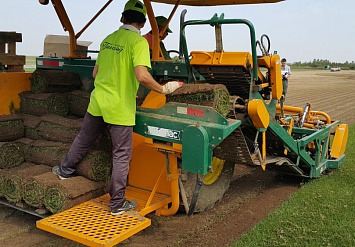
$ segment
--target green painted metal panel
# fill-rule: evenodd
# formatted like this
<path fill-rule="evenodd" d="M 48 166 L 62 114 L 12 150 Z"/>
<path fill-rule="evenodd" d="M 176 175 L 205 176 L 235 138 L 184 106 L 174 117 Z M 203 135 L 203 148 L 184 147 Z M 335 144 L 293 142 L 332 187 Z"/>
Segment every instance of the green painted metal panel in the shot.
<path fill-rule="evenodd" d="M 209 154 L 209 137 L 207 131 L 202 127 L 198 127 L 191 125 L 184 129 L 184 137 L 182 143 L 183 148 L 182 149 L 182 169 L 187 171 L 204 175 L 206 174 L 210 165 L 211 165 L 212 159 Z"/>
<path fill-rule="evenodd" d="M 341 157 L 335 160 L 329 160 L 325 161 L 327 162 L 327 168 L 335 169 L 341 167 L 339 166 L 345 162 L 345 155 L 342 155 Z"/>
<path fill-rule="evenodd" d="M 178 79 L 182 80 L 186 83 L 187 83 L 188 73 L 185 63 L 178 62 L 172 61 L 151 61 L 152 69 L 150 72 L 154 78 L 155 78 L 158 82 L 161 77 L 164 81 L 166 81 L 170 79 Z"/>
<path fill-rule="evenodd" d="M 134 127 L 134 132 L 143 136 L 163 141 L 167 141 L 181 144 L 185 134 L 184 132 L 187 127 L 191 125 L 200 125 L 207 131 L 211 145 L 216 146 L 220 143 L 242 123 L 238 120 L 227 120 L 213 109 L 214 108 L 204 106 L 190 105 L 179 103 L 169 103 L 159 109 L 151 109 L 138 107 L 136 114 L 136 124 Z M 200 116 L 186 114 L 188 109 L 197 110 Z"/>
<path fill-rule="evenodd" d="M 41 57 L 37 57 L 36 60 L 36 68 L 43 69 L 47 69 L 62 70 L 62 66 L 64 65 L 65 59 L 63 58 L 59 58 Z"/>

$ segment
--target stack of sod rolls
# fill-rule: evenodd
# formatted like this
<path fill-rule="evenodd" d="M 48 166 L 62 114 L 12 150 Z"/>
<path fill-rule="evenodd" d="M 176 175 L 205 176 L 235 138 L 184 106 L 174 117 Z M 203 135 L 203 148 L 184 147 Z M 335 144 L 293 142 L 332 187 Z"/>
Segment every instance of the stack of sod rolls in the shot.
<path fill-rule="evenodd" d="M 38 127 L 41 121 L 40 117 L 26 114 L 21 114 L 20 116 L 23 118 L 25 131 L 24 137 L 29 138 L 34 140 L 41 139 L 42 139 L 38 132 Z"/>
<path fill-rule="evenodd" d="M 53 114 L 63 116 L 67 116 L 68 112 L 68 104 L 64 95 L 56 93 L 47 93 L 35 94 L 31 92 L 24 92 L 19 94 L 20 98 L 21 98 L 20 107 L 22 113 L 34 115 L 41 116 L 49 114 Z"/>
<path fill-rule="evenodd" d="M 72 177 L 65 180 L 59 180 L 58 177 L 51 172 L 50 172 L 37 176 L 35 176 L 25 182 L 25 186 L 24 199 L 26 203 L 35 207 L 40 207 L 44 205 L 50 212 L 57 213 L 104 194 L 106 189 L 106 184 L 103 182 L 95 182 L 81 176 Z"/>
<path fill-rule="evenodd" d="M 19 145 L 17 143 L 9 142 L 0 142 L 0 167 L 1 169 L 5 169 L 14 167 L 18 166 L 23 163 L 24 159 L 24 157 Z"/>
<path fill-rule="evenodd" d="M 9 202 L 16 203 L 22 200 L 23 194 L 23 184 L 24 180 L 50 171 L 50 167 L 42 165 L 37 165 L 30 163 L 24 163 L 19 166 L 11 169 L 6 169 L 0 170 L 2 190 L 3 194 Z"/>
<path fill-rule="evenodd" d="M 48 70 L 36 69 L 33 73 L 30 79 L 31 83 L 31 91 L 34 93 L 60 93 L 69 92 L 78 89 L 82 84 L 79 75 L 75 72 L 59 70 Z"/>
<path fill-rule="evenodd" d="M 21 116 L 14 114 L 10 115 L 1 115 L 0 118 L 0 142 L 11 141 L 21 138 L 24 136 L 24 122 Z"/>
<path fill-rule="evenodd" d="M 80 131 L 82 124 L 82 119 L 70 119 L 59 116 L 53 115 L 47 115 L 40 117 L 41 121 L 37 129 L 39 134 L 43 139 L 51 141 L 61 142 L 68 143 L 72 143 L 75 138 Z"/>
<path fill-rule="evenodd" d="M 88 92 L 81 91 L 77 90 L 70 93 L 69 98 L 69 110 L 70 114 L 80 117 L 84 117 L 84 116 L 86 113 L 90 100 L 90 93 Z"/>

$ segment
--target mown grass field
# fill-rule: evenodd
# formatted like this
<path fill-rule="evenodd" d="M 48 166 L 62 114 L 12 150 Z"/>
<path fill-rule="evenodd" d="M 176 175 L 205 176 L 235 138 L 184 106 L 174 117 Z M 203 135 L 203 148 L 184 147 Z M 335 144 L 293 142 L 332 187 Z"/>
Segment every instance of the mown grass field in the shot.
<path fill-rule="evenodd" d="M 291 196 L 289 200 L 258 224 L 234 244 L 233 247 L 260 246 L 337 246 L 346 247 L 355 246 L 355 139 L 355 125 L 353 124 L 349 130 L 349 136 L 346 154 L 346 162 L 338 169 L 329 175 L 325 175 L 304 185 L 301 189 Z"/>

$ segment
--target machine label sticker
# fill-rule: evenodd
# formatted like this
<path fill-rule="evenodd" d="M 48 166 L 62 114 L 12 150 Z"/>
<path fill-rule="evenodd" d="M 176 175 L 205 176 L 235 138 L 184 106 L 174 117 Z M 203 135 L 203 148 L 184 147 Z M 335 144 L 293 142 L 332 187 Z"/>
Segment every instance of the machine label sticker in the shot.
<path fill-rule="evenodd" d="M 200 109 L 197 109 L 185 107 L 177 107 L 177 113 L 182 114 L 195 116 L 204 117 L 204 110 Z"/>
<path fill-rule="evenodd" d="M 182 139 L 180 137 L 180 131 L 173 130 L 169 129 L 161 128 L 152 126 L 148 126 L 148 134 L 153 136 L 157 136 L 170 139 L 178 140 Z"/>

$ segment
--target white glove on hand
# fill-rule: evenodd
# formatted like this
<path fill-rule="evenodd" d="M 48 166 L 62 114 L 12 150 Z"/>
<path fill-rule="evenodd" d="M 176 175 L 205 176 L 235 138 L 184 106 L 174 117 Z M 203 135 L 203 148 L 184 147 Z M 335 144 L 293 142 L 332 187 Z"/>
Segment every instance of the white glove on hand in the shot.
<path fill-rule="evenodd" d="M 173 92 L 177 89 L 182 86 L 183 83 L 181 82 L 175 81 L 171 81 L 167 83 L 163 86 L 162 94 L 169 94 Z"/>

